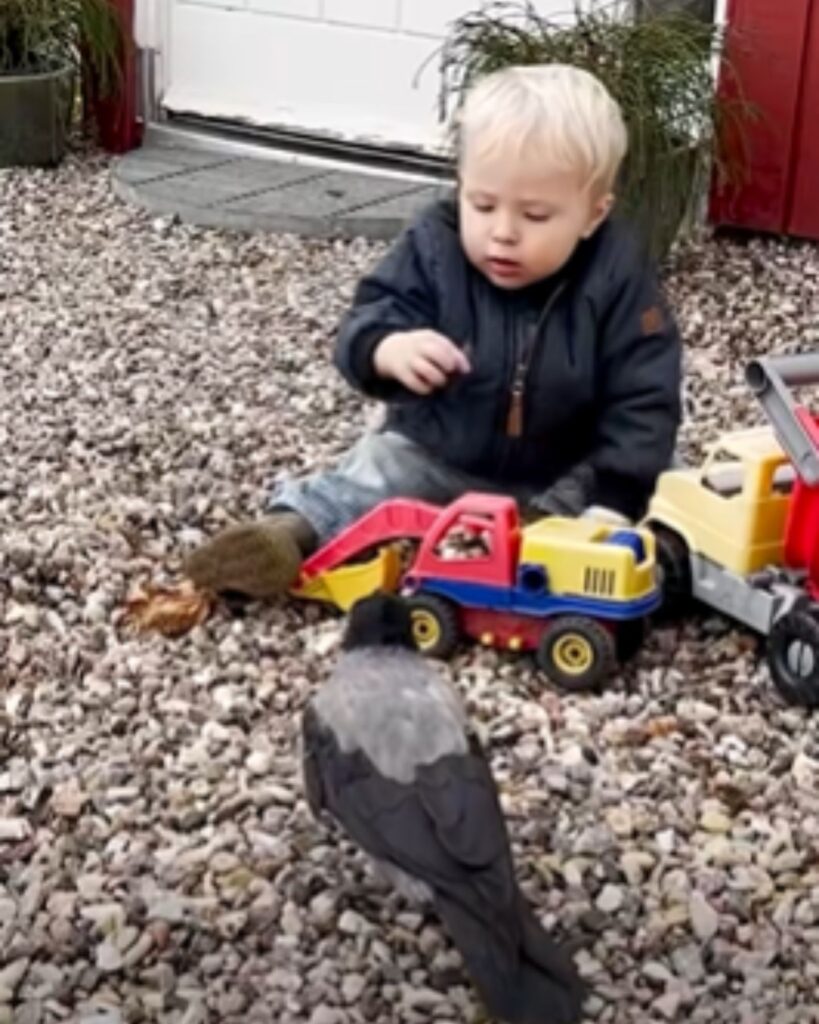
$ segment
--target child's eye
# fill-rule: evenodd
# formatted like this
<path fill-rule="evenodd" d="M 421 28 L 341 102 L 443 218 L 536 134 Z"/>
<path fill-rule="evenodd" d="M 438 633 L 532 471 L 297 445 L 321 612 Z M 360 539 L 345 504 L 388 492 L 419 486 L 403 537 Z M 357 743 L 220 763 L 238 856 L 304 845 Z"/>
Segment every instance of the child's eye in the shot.
<path fill-rule="evenodd" d="M 473 200 L 472 205 L 475 210 L 480 213 L 491 213 L 494 208 L 491 203 L 484 201 L 477 201 Z"/>
<path fill-rule="evenodd" d="M 526 212 L 525 217 L 528 221 L 540 223 L 548 221 L 551 215 L 546 213 L 542 213 Z"/>

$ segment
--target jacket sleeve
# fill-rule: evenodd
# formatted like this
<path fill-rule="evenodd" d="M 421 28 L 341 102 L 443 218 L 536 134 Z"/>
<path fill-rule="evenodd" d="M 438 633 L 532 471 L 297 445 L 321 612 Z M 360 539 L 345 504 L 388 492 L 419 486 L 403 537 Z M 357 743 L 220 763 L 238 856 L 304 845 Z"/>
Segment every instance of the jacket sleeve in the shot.
<path fill-rule="evenodd" d="M 605 506 L 633 520 L 640 519 L 653 492 L 659 474 L 671 464 L 681 415 L 681 345 L 678 329 L 651 269 L 634 263 L 631 275 L 616 286 L 611 302 L 603 313 L 599 343 L 597 420 L 594 444 L 587 458 L 532 502 L 538 509 L 552 513 L 577 515 L 590 505 Z"/>
<path fill-rule="evenodd" d="M 383 400 L 394 400 L 409 396 L 410 392 L 395 381 L 380 378 L 373 369 L 373 354 L 380 341 L 392 332 L 435 327 L 437 319 L 437 298 L 429 263 L 430 240 L 425 237 L 425 223 L 420 218 L 405 230 L 375 268 L 360 281 L 355 291 L 351 307 L 342 320 L 337 337 L 334 355 L 335 365 L 350 384 L 365 394 Z"/>
<path fill-rule="evenodd" d="M 594 485 L 590 503 L 611 508 L 635 520 L 642 515 L 655 487 L 658 476 L 671 465 L 681 416 L 681 341 L 676 323 L 651 269 L 636 267 L 636 272 L 620 286 L 606 317 L 603 330 L 598 386 L 600 399 L 595 446 L 590 458 L 594 471 Z"/>

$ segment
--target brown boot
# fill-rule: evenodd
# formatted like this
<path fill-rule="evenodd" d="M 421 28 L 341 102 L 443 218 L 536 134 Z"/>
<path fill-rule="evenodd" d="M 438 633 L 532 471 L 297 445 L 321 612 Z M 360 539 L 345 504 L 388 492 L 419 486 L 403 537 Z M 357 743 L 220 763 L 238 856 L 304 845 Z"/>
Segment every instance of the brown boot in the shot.
<path fill-rule="evenodd" d="M 309 523 L 300 515 L 291 511 L 281 511 L 254 523 L 238 524 L 225 529 L 192 553 L 185 562 L 184 571 L 199 588 L 220 592 L 234 592 L 251 598 L 264 599 L 282 595 L 295 582 L 303 559 L 316 544 L 315 534 Z"/>

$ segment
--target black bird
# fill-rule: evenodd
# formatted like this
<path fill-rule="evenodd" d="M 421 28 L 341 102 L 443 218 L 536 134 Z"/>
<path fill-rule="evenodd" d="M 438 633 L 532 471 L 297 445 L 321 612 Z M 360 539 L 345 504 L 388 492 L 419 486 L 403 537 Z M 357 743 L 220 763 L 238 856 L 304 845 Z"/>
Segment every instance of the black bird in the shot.
<path fill-rule="evenodd" d="M 326 812 L 375 863 L 377 871 L 407 897 L 431 904 L 443 922 L 491 1016 L 511 1024 L 573 1024 L 581 1019 L 585 989 L 571 957 L 545 932 L 517 884 L 507 830 L 493 776 L 477 736 L 473 732 L 457 693 L 414 647 L 410 610 L 402 598 L 378 593 L 358 602 L 351 608 L 339 658 L 331 676 L 305 710 L 302 721 L 304 783 L 310 811 L 318 819 Z"/>

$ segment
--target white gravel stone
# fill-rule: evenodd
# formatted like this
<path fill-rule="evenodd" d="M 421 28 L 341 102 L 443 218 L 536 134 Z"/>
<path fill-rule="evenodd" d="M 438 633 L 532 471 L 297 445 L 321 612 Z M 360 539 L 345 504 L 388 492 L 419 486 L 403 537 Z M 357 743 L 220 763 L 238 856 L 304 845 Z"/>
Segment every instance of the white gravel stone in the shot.
<path fill-rule="evenodd" d="M 689 910 L 692 928 L 697 938 L 703 942 L 709 941 L 717 933 L 719 925 L 719 916 L 703 894 L 698 891 L 691 893 L 689 901 Z"/>

